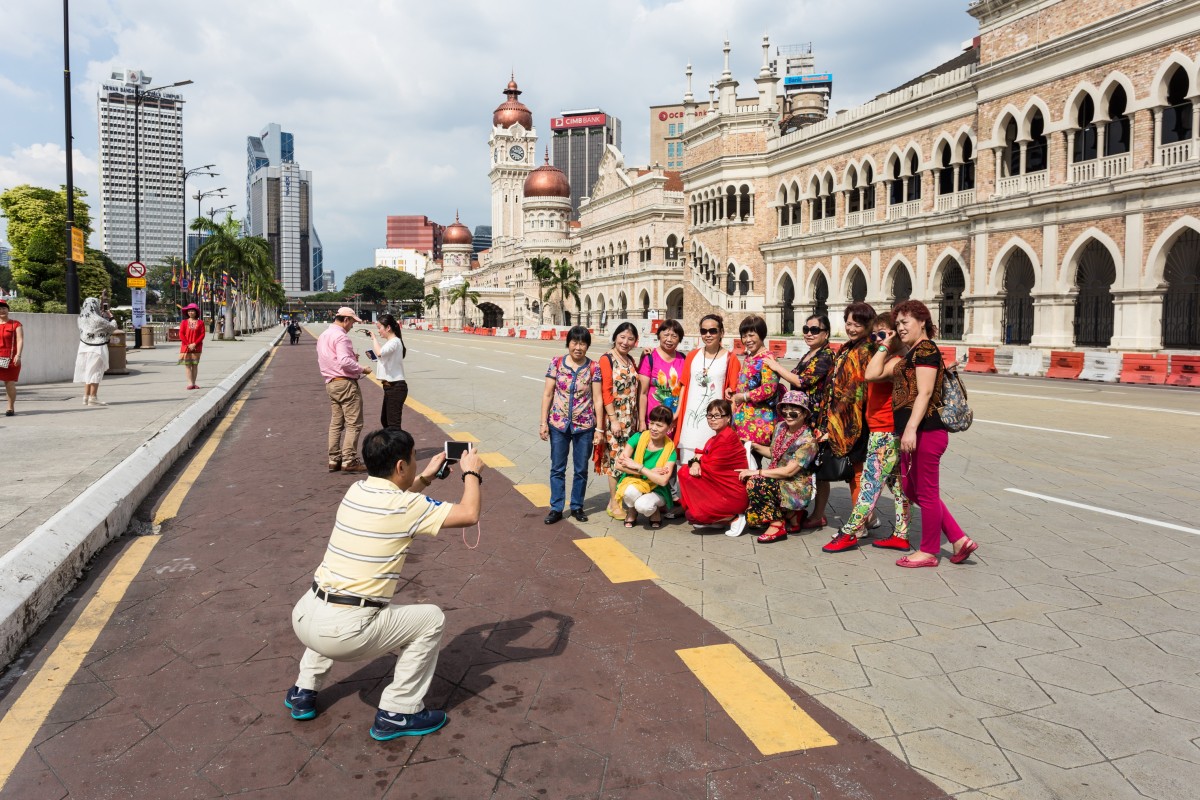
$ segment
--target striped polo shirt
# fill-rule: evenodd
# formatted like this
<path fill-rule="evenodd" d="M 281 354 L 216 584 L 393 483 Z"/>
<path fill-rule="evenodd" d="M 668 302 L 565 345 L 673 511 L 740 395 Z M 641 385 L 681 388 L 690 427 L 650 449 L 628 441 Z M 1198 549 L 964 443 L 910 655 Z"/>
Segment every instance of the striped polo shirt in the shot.
<path fill-rule="evenodd" d="M 436 535 L 450 512 L 452 504 L 434 500 L 420 494 L 400 489 L 388 479 L 369 477 L 350 486 L 338 509 L 334 528 L 323 560 L 315 575 L 315 581 L 323 589 L 341 594 L 391 600 L 412 539 L 417 534 Z"/>

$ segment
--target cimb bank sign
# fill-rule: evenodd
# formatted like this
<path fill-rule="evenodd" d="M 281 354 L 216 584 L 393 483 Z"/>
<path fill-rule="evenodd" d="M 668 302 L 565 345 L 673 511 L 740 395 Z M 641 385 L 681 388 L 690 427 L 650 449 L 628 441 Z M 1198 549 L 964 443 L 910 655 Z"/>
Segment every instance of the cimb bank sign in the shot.
<path fill-rule="evenodd" d="M 588 114 L 551 118 L 551 130 L 556 131 L 576 128 L 605 126 L 608 117 L 603 113 Z"/>

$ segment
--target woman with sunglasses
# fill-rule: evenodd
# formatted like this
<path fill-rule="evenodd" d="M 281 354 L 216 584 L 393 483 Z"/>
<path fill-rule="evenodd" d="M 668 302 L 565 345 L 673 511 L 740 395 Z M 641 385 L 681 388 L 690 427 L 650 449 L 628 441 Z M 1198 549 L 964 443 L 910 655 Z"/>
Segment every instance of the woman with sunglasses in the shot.
<path fill-rule="evenodd" d="M 680 487 L 686 519 L 698 528 L 730 525 L 726 535 L 737 536 L 741 534 L 747 522 L 744 514 L 748 503 L 745 485 L 740 478 L 740 472 L 747 466 L 745 448 L 731 427 L 732 409 L 730 402 L 722 398 L 710 402 L 706 410 L 706 420 L 714 435 L 688 459 L 686 468 L 682 467 L 678 470 Z"/>
<path fill-rule="evenodd" d="M 801 391 L 792 390 L 784 393 L 777 406 L 781 419 L 769 446 L 753 445 L 756 451 L 768 459 L 761 469 L 743 469 L 740 476 L 747 481 L 748 510 L 747 521 L 752 527 L 767 526 L 767 530 L 756 538 L 759 543 L 770 543 L 786 539 L 788 534 L 799 532 L 799 518 L 813 496 L 813 482 L 810 470 L 817 454 L 818 444 L 808 424 L 809 411 L 807 398 Z"/>
<path fill-rule="evenodd" d="M 872 324 L 871 343 L 875 349 L 864 375 L 868 382 L 866 419 L 869 432 L 866 461 L 863 468 L 860 493 L 848 520 L 839 532 L 841 537 L 852 537 L 855 544 L 867 535 L 868 521 L 874 513 L 877 502 L 885 485 L 895 497 L 896 523 L 893 534 L 885 539 L 872 542 L 873 547 L 908 551 L 908 531 L 910 516 L 910 503 L 903 490 L 899 466 L 899 438 L 895 435 L 892 405 L 893 382 L 890 375 L 902 358 L 903 345 L 895 335 L 895 325 L 891 313 L 885 312 L 876 317 Z"/>
<path fill-rule="evenodd" d="M 700 338 L 703 346 L 693 350 L 686 356 L 681 375 L 680 413 L 676 415 L 674 439 L 682 461 L 686 462 L 714 435 L 706 417 L 706 409 L 713 400 L 724 398 L 727 392 L 734 392 L 740 365 L 736 356 L 721 345 L 724 332 L 722 316 L 710 313 L 700 319 Z"/>
<path fill-rule="evenodd" d="M 909 568 L 936 567 L 943 532 L 953 547 L 950 563 L 963 563 L 979 546 L 965 534 L 940 497 L 940 461 L 948 446 L 948 434 L 937 410 L 941 402 L 941 386 L 945 368 L 940 351 L 931 338 L 936 331 L 928 308 L 921 301 L 907 300 L 893 308 L 897 334 L 908 353 L 893 369 L 893 401 L 894 431 L 900 438 L 901 462 L 905 491 L 912 502 L 921 508 L 921 542 L 919 552 L 899 558 L 896 565 Z"/>
<path fill-rule="evenodd" d="M 734 407 L 733 425 L 738 438 L 747 443 L 766 445 L 770 443 L 775 427 L 774 399 L 780 384 L 775 372 L 764 364 L 764 356 L 768 354 L 764 347 L 767 330 L 765 320 L 755 314 L 743 319 L 739 326 L 739 334 L 745 349 L 745 354 L 734 390 L 728 395 Z"/>

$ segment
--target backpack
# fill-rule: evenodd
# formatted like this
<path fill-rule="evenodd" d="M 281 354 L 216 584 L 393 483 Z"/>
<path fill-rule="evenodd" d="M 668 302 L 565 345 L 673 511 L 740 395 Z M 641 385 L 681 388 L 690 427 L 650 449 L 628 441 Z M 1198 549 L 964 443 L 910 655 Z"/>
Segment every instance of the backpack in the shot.
<path fill-rule="evenodd" d="M 941 391 L 941 404 L 936 408 L 940 418 L 947 431 L 954 433 L 966 431 L 971 425 L 973 421 L 973 413 L 969 406 L 966 388 L 957 372 L 956 367 L 950 367 L 943 371 Z"/>

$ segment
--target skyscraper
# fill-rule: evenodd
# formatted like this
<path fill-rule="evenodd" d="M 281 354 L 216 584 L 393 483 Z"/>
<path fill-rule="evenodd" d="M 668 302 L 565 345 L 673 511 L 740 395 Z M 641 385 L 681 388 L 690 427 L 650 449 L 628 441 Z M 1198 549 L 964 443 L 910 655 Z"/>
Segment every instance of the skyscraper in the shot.
<path fill-rule="evenodd" d="M 135 184 L 140 183 L 140 260 L 147 265 L 159 264 L 168 256 L 182 256 L 184 215 L 183 180 L 183 98 L 179 93 L 165 91 L 141 92 L 140 114 L 137 110 L 137 93 L 152 80 L 138 70 L 126 70 L 121 81 L 103 82 L 98 95 L 98 119 L 99 125 L 101 246 L 114 261 L 122 266 L 136 259 L 135 220 Z M 139 152 L 140 168 L 135 162 L 135 149 Z"/>
<path fill-rule="evenodd" d="M 445 227 L 422 215 L 387 216 L 386 227 L 386 249 L 408 249 L 426 253 L 434 261 L 440 260 L 442 256 L 442 239 Z"/>
<path fill-rule="evenodd" d="M 553 164 L 565 173 L 571 186 L 571 205 L 573 218 L 578 218 L 581 197 L 589 196 L 598 175 L 598 167 L 606 146 L 621 147 L 621 121 L 617 118 L 606 114 L 600 109 L 583 110 L 566 112 L 551 120 Z"/>
<path fill-rule="evenodd" d="M 325 270 L 323 260 L 323 249 L 313 223 L 311 172 L 300 169 L 295 160 L 294 136 L 282 130 L 278 124 L 270 123 L 259 136 L 247 137 L 247 213 L 245 227 L 247 235 L 261 236 L 270 243 L 277 277 L 288 295 L 323 290 Z"/>

